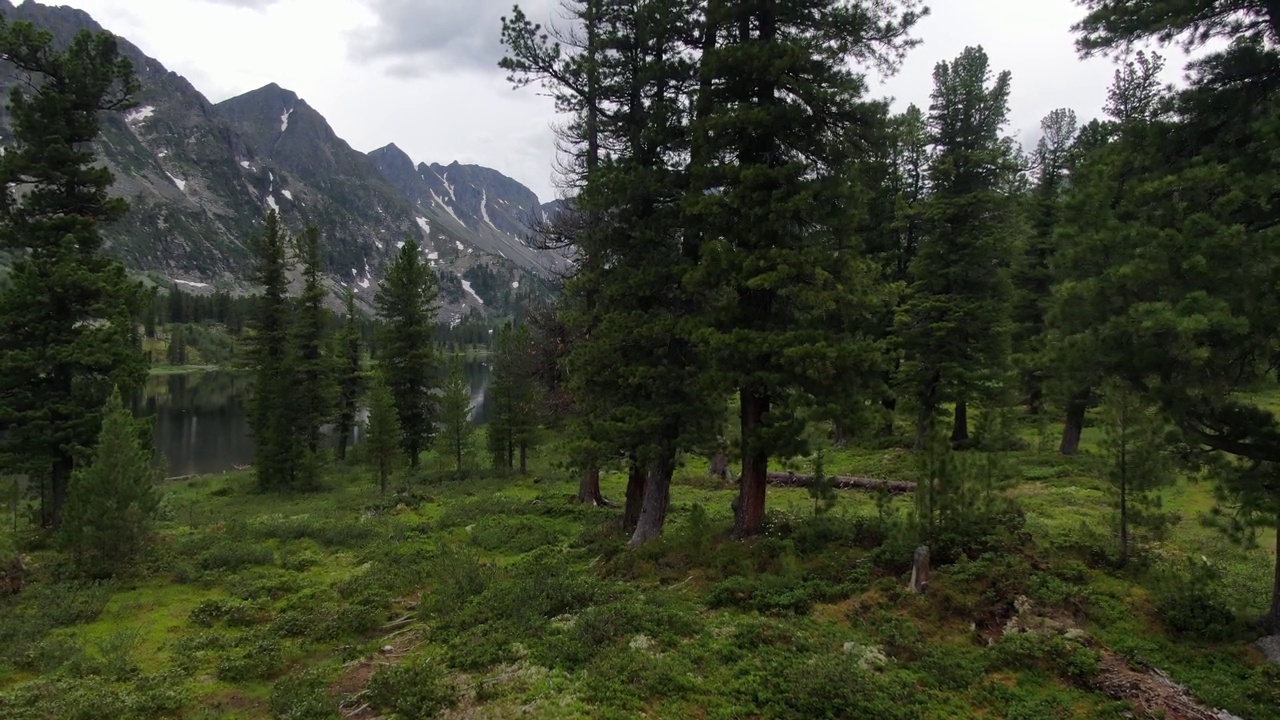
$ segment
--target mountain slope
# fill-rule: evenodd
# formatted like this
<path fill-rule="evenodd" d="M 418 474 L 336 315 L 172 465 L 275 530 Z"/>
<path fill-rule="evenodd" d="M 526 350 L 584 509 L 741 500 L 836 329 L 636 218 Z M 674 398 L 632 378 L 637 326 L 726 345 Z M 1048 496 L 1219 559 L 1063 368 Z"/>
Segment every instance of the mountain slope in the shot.
<path fill-rule="evenodd" d="M 313 222 L 321 231 L 323 260 L 336 296 L 343 286 L 354 286 L 362 302 L 371 303 L 374 287 L 399 246 L 409 237 L 421 240 L 424 258 L 438 269 L 448 315 L 456 318 L 468 308 L 502 313 L 546 289 L 541 283 L 530 282 L 528 273 L 545 272 L 532 258 L 492 251 L 463 227 L 452 227 L 438 211 L 416 209 L 398 188 L 384 180 L 374 162 L 339 138 L 322 115 L 294 93 L 273 84 L 214 105 L 183 78 L 120 37 L 120 50 L 133 62 L 140 81 L 139 107 L 123 115 L 106 115 L 97 149 L 102 160 L 117 176 L 111 193 L 128 198 L 132 209 L 123 221 L 105 230 L 108 248 L 131 268 L 180 282 L 197 291 L 214 285 L 236 290 L 246 289 L 252 258 L 249 248 L 270 207 L 278 210 L 286 227 L 295 231 Z M 0 0 L 0 10 L 9 20 L 26 20 L 51 31 L 59 44 L 66 44 L 79 30 L 103 30 L 87 13 L 73 8 L 41 5 L 30 0 L 17 7 Z M 508 291 L 490 294 L 487 304 L 468 279 L 484 278 Z M 0 67 L 0 92 L 6 93 L 19 79 L 12 68 Z M 7 116 L 0 108 L 0 145 L 9 133 Z"/>
<path fill-rule="evenodd" d="M 525 186 L 495 170 L 475 165 L 464 165 L 454 162 L 447 166 L 423 163 L 415 166 L 407 154 L 393 144 L 373 151 L 369 156 L 384 178 L 398 189 L 416 208 L 431 215 L 438 224 L 462 236 L 481 250 L 501 256 L 548 279 L 568 268 L 563 254 L 530 247 L 529 239 L 535 223 L 547 216 L 536 194 Z"/>

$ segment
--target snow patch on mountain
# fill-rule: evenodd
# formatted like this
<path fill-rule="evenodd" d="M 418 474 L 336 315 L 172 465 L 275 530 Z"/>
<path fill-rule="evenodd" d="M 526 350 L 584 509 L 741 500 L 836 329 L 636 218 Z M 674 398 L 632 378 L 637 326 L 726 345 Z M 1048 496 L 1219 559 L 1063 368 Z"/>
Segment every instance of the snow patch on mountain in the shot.
<path fill-rule="evenodd" d="M 452 216 L 457 221 L 465 227 L 466 227 L 465 223 L 460 219 L 453 209 L 448 205 L 445 202 L 434 190 L 430 190 L 434 203 L 440 206 Z"/>
<path fill-rule="evenodd" d="M 273 195 L 268 194 L 266 197 L 266 202 L 269 207 L 273 210 L 279 213 L 279 207 L 277 202 Z"/>
<path fill-rule="evenodd" d="M 484 301 L 476 294 L 471 285 L 469 281 L 462 277 L 461 282 L 464 289 L 471 295 L 482 305 L 484 305 Z"/>
<path fill-rule="evenodd" d="M 153 106 L 145 106 L 129 111 L 125 116 L 126 123 L 132 127 L 138 125 L 153 116 L 155 109 Z"/>
<path fill-rule="evenodd" d="M 519 281 L 517 280 L 511 282 L 511 288 L 514 289 L 518 289 L 520 285 Z"/>
<path fill-rule="evenodd" d="M 280 131 L 282 132 L 286 131 L 289 123 L 289 118 L 293 110 L 288 108 L 281 116 L 281 126 Z"/>
<path fill-rule="evenodd" d="M 287 200 L 293 201 L 293 196 L 290 190 L 285 189 L 280 192 Z"/>
<path fill-rule="evenodd" d="M 207 283 L 171 278 L 173 282 L 197 288 L 206 288 L 210 286 Z"/>
<path fill-rule="evenodd" d="M 180 190 L 185 192 L 186 181 L 182 179 L 178 178 L 170 173 L 166 172 L 166 174 L 174 183 Z"/>
<path fill-rule="evenodd" d="M 482 189 L 482 196 L 480 208 L 483 221 L 495 230 L 501 232 L 491 220 L 487 210 L 487 190 Z"/>
<path fill-rule="evenodd" d="M 251 167 L 251 163 L 248 161 L 240 161 L 240 164 L 242 168 L 248 169 Z"/>
<path fill-rule="evenodd" d="M 430 226 L 429 222 L 425 218 L 419 217 L 415 217 L 415 220 L 421 229 L 425 236 L 429 238 L 430 234 Z"/>

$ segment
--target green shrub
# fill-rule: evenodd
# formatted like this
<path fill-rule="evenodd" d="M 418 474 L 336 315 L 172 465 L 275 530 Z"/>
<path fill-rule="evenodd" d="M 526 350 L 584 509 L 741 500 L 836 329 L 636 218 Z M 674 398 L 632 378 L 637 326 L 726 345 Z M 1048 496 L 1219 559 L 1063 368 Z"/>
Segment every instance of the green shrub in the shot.
<path fill-rule="evenodd" d="M 808 577 L 787 577 L 769 574 L 730 577 L 714 585 L 707 596 L 707 605 L 712 608 L 735 607 L 766 613 L 805 614 L 815 603 L 835 601 L 847 597 L 855 592 L 860 583 L 832 583 L 823 579 Z"/>
<path fill-rule="evenodd" d="M 1163 569 L 1155 577 L 1154 600 L 1156 612 L 1168 630 L 1176 636 L 1207 640 L 1223 640 L 1233 635 L 1237 628 L 1237 618 L 1221 591 L 1221 572 L 1206 562 L 1189 559 L 1179 567 Z"/>
<path fill-rule="evenodd" d="M 259 541 L 234 538 L 223 535 L 195 539 L 198 545 L 203 548 L 196 558 L 195 564 L 198 569 L 205 571 L 219 571 L 230 572 L 249 567 L 274 564 L 275 556 L 271 548 L 264 545 Z"/>
<path fill-rule="evenodd" d="M 659 656 L 653 653 L 624 646 L 607 650 L 599 654 L 585 672 L 583 684 L 586 697 L 600 706 L 618 710 L 642 710 L 648 701 L 660 699 L 668 701 L 686 696 L 698 686 L 694 678 L 694 668 L 686 658 L 671 654 Z"/>
<path fill-rule="evenodd" d="M 256 606 L 235 598 L 221 599 L 210 598 L 202 601 L 188 614 L 188 621 L 193 625 L 209 628 L 221 623 L 229 627 L 247 627 L 258 623 L 262 620 L 263 612 Z"/>
<path fill-rule="evenodd" d="M 335 699 L 330 695 L 326 678 L 323 672 L 314 668 L 284 677 L 273 685 L 270 697 L 270 708 L 276 720 L 336 720 L 340 717 Z"/>
<path fill-rule="evenodd" d="M 367 689 L 369 702 L 379 710 L 405 720 L 416 720 L 434 717 L 440 711 L 450 707 L 456 702 L 457 696 L 456 690 L 447 679 L 444 669 L 430 658 L 420 657 L 392 665 L 384 665 L 371 676 Z"/>
<path fill-rule="evenodd" d="M 557 529 L 546 521 L 537 518 L 518 517 L 492 517 L 479 520 L 470 530 L 469 540 L 472 545 L 489 552 L 502 551 L 510 553 L 524 553 L 540 547 L 558 545 L 563 542 L 563 538 Z"/>
<path fill-rule="evenodd" d="M 280 640 L 262 632 L 247 632 L 236 637 L 233 646 L 216 654 L 215 672 L 218 679 L 230 682 L 269 679 L 278 673 L 284 666 L 284 647 Z"/>

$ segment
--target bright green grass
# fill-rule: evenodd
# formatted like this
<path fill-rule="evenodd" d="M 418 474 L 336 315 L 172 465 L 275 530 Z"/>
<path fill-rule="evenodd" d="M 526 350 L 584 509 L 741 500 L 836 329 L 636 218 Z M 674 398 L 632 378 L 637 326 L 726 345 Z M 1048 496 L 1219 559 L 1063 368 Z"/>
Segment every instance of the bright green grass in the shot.
<path fill-rule="evenodd" d="M 274 693 L 293 707 L 357 708 L 387 645 L 397 659 L 430 658 L 425 676 L 400 681 L 404 698 L 436 679 L 461 690 L 458 704 L 441 717 L 652 718 L 874 717 L 879 718 L 1112 718 L 1123 710 L 1075 678 L 1072 662 L 1089 660 L 1055 648 L 988 645 L 987 620 L 1016 585 L 1076 620 L 1107 647 L 1159 666 L 1210 703 L 1254 720 L 1280 717 L 1267 693 L 1271 680 L 1247 646 L 1248 633 L 1217 643 L 1170 638 L 1152 608 L 1158 589 L 1142 568 L 1119 572 L 1083 564 L 1074 553 L 1082 537 L 1106 540 L 1110 518 L 1092 426 L 1080 457 L 1064 459 L 1049 450 L 1008 453 L 1019 480 L 1011 493 L 1023 507 L 1034 545 L 963 567 L 938 567 L 927 597 L 906 594 L 903 564 L 914 545 L 902 545 L 888 561 L 847 530 L 880 512 L 871 493 L 840 492 L 830 522 L 813 522 L 813 500 L 805 489 L 771 488 L 772 531 L 748 543 L 728 540 L 733 487 L 707 476 L 705 460 L 688 457 L 676 480 L 663 541 L 631 553 L 614 529 L 621 509 L 574 506 L 575 483 L 557 465 L 560 453 L 552 443 L 535 456 L 531 476 L 444 481 L 442 461 L 430 454 L 409 478 L 412 494 L 383 500 L 369 472 L 357 466 L 334 466 L 324 492 L 289 496 L 260 495 L 249 473 L 200 477 L 169 483 L 160 546 L 140 577 L 94 591 L 59 584 L 57 555 L 47 550 L 32 552 L 32 587 L 17 599 L 0 599 L 0 640 L 11 636 L 14 655 L 0 657 L 0 703 L 40 688 L 43 696 L 14 717 L 269 718 Z M 1210 487 L 1185 479 L 1165 493 L 1165 506 L 1184 516 L 1157 557 L 1205 557 L 1224 570 L 1222 582 L 1236 612 L 1249 615 L 1265 610 L 1274 558 L 1270 549 L 1237 548 L 1197 521 L 1214 503 Z M 915 462 L 904 450 L 829 449 L 826 472 L 914 480 Z M 881 647 L 890 660 L 883 668 L 863 670 L 841 650 L 847 643 Z M 474 572 L 490 573 L 486 593 L 472 600 L 455 585 Z M 621 504 L 626 477 L 615 469 L 602 477 L 604 496 Z M 320 690 L 283 689 L 310 667 L 317 669 Z M 525 614 L 564 601 L 571 621 Z M 227 606 L 234 613 L 208 627 L 197 624 L 200 613 Z M 33 668 L 19 658 L 19 646 L 43 652 L 47 667 Z M 113 656 L 131 670 L 122 677 L 104 679 Z M 909 513 L 911 498 L 894 499 L 890 510 Z M 18 617 L 46 629 L 23 635 Z M 838 529 L 834 540 L 804 529 Z M 801 587 L 818 599 L 797 601 Z"/>

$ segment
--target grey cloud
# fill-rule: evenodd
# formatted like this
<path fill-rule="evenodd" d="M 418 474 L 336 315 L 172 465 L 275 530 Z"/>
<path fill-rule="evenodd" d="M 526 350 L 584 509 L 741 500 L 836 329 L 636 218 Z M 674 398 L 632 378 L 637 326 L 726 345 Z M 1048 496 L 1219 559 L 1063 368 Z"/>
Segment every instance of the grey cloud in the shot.
<path fill-rule="evenodd" d="M 350 37 L 350 54 L 358 61 L 390 60 L 388 71 L 396 77 L 420 77 L 436 71 L 459 68 L 493 70 L 503 54 L 499 39 L 501 17 L 510 13 L 514 0 L 365 0 L 377 20 L 373 26 L 352 30 Z M 551 20 L 555 0 L 530 0 L 519 4 L 534 21 Z"/>
<path fill-rule="evenodd" d="M 204 0 L 202 1 L 211 4 L 226 5 L 240 8 L 259 9 L 264 9 L 277 3 L 281 0 Z"/>

